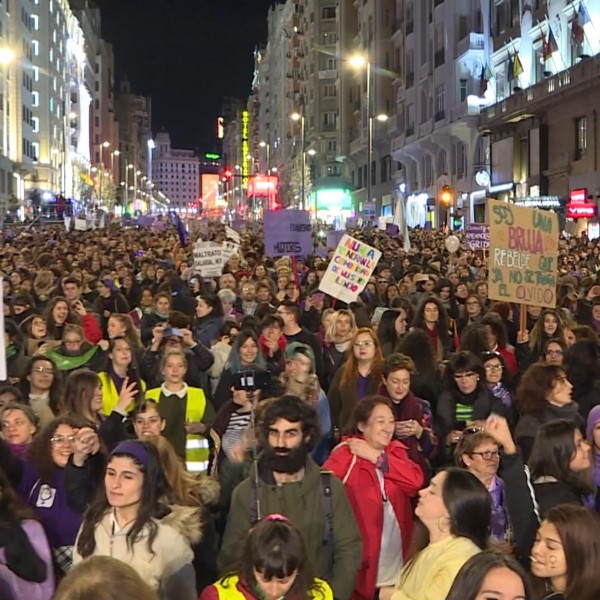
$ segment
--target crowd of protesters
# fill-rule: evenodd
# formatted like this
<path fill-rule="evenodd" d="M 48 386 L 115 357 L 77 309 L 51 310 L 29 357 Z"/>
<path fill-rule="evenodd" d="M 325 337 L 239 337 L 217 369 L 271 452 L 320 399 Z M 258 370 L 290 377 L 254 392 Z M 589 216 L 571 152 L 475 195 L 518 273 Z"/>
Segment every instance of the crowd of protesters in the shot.
<path fill-rule="evenodd" d="M 315 235 L 314 253 L 304 257 L 267 257 L 260 229 L 241 235 L 238 251 L 230 256 L 219 277 L 205 278 L 194 269 L 193 243 L 184 243 L 174 228 L 162 231 L 113 225 L 106 229 L 68 233 L 54 226 L 18 232 L 0 248 L 7 376 L 0 384 L 0 598 L 4 600 L 149 599 L 176 600 L 262 599 L 413 600 L 598 600 L 600 586 L 600 243 L 583 236 L 560 239 L 556 308 L 515 305 L 488 298 L 488 253 L 465 246 L 449 254 L 443 232 L 411 230 L 409 251 L 400 240 L 372 227 L 349 232 L 383 252 L 375 272 L 354 302 L 346 304 L 318 289 L 333 251 Z M 226 228 L 213 222 L 204 238 L 224 242 Z"/>

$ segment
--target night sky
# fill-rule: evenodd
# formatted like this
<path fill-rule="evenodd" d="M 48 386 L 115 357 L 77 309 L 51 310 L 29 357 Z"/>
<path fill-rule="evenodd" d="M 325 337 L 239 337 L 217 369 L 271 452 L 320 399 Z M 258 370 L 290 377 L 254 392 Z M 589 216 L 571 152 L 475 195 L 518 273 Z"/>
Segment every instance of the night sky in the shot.
<path fill-rule="evenodd" d="M 198 148 L 203 152 L 220 149 L 215 139 L 216 121 L 224 96 L 247 98 L 252 80 L 254 46 L 267 40 L 267 8 L 277 0 L 96 0 L 102 11 L 103 37 L 114 45 L 117 78 L 127 76 L 131 82 L 134 93 L 152 96 L 153 107 L 152 126 L 154 134 L 163 127 L 170 133 L 175 147 Z"/>

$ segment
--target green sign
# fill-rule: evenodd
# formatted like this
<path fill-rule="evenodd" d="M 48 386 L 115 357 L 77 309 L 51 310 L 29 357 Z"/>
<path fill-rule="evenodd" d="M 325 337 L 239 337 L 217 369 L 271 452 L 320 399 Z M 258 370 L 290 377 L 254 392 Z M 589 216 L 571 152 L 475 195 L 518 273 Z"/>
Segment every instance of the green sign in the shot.
<path fill-rule="evenodd" d="M 219 160 L 221 157 L 221 155 L 217 153 L 205 153 L 205 159 L 210 160 Z"/>

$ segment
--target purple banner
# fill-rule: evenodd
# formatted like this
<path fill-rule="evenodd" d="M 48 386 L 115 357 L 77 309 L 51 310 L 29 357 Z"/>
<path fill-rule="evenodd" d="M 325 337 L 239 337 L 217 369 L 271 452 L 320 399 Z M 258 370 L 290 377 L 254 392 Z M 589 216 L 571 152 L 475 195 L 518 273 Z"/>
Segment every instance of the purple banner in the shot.
<path fill-rule="evenodd" d="M 273 257 L 289 255 L 290 256 L 306 256 L 312 253 L 313 246 L 312 237 L 312 230 L 309 213 L 305 211 L 293 210 L 281 210 L 277 211 L 265 211 L 264 216 L 265 255 Z"/>
<path fill-rule="evenodd" d="M 470 249 L 489 249 L 490 243 L 490 238 L 489 225 L 482 223 L 468 223 L 465 228 L 465 239 L 467 244 Z"/>
<path fill-rule="evenodd" d="M 399 234 L 399 229 L 398 225 L 387 223 L 385 233 L 390 236 L 398 236 Z"/>
<path fill-rule="evenodd" d="M 343 231 L 328 231 L 327 234 L 327 246 L 332 249 L 336 249 L 343 236 L 345 232 Z"/>

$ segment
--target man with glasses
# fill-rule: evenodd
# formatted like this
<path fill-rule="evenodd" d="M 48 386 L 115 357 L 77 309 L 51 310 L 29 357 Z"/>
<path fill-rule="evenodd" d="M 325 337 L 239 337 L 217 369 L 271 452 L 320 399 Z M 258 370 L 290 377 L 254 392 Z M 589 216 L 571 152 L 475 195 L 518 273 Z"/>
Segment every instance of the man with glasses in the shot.
<path fill-rule="evenodd" d="M 285 337 L 288 344 L 294 342 L 305 344 L 311 348 L 314 354 L 316 370 L 322 388 L 326 390 L 327 383 L 321 346 L 316 335 L 301 327 L 299 324 L 301 317 L 301 310 L 298 304 L 289 300 L 284 300 L 279 306 L 276 313 L 282 318 L 284 326 L 283 331 Z"/>

